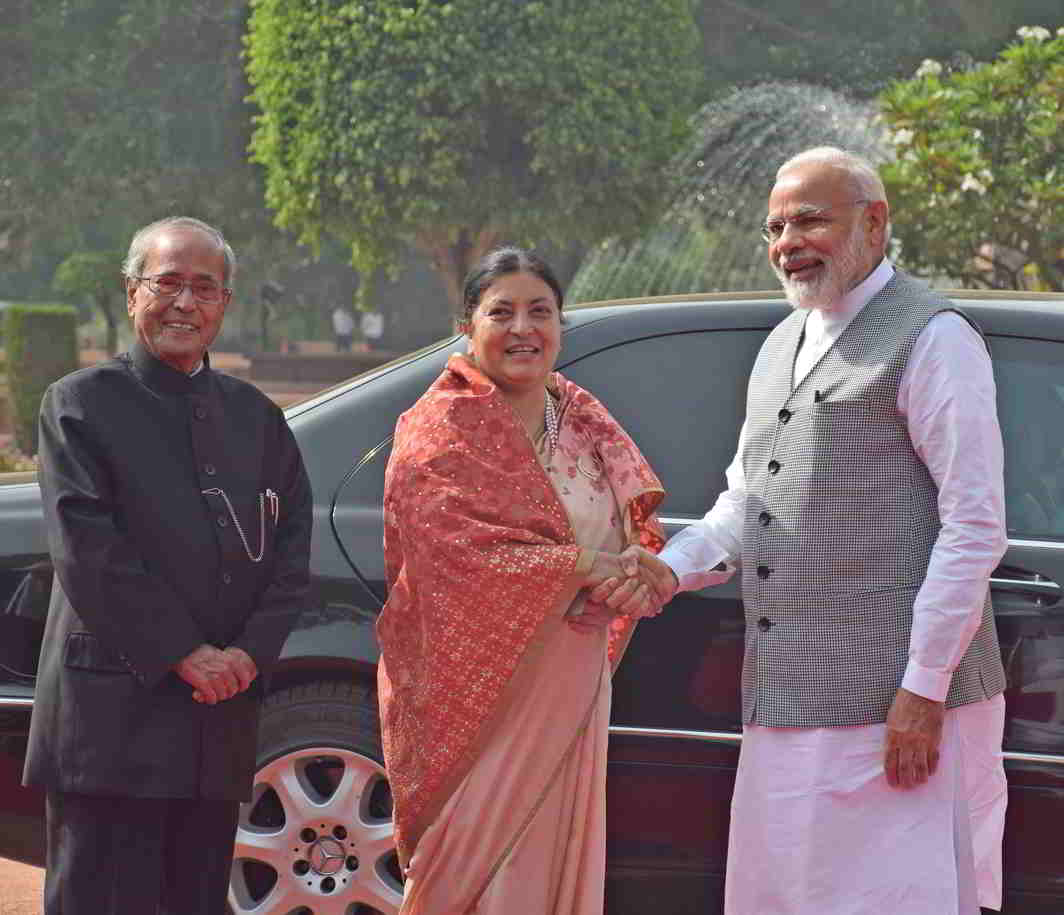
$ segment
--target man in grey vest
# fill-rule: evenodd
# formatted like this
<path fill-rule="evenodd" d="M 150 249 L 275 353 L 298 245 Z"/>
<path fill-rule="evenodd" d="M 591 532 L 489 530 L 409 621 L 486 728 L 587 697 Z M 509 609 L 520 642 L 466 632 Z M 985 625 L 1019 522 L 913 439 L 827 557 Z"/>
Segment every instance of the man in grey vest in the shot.
<path fill-rule="evenodd" d="M 726 888 L 727 915 L 882 915 L 969 915 L 1001 904 L 1001 840 L 1007 791 L 1001 757 L 1004 678 L 987 582 L 1006 548 L 1001 446 L 990 357 L 979 330 L 946 299 L 892 266 L 886 256 L 890 215 L 882 182 L 869 162 L 827 146 L 803 152 L 780 167 L 763 230 L 772 264 L 795 311 L 770 333 L 753 367 L 738 454 L 727 472 L 728 488 L 702 520 L 673 537 L 661 555 L 662 565 L 644 552 L 639 561 L 660 575 L 662 596 L 719 582 L 731 574 L 709 570 L 741 559 L 746 625 L 743 691 L 744 737 L 733 802 Z M 603 590 L 593 598 L 620 605 L 627 592 Z"/>

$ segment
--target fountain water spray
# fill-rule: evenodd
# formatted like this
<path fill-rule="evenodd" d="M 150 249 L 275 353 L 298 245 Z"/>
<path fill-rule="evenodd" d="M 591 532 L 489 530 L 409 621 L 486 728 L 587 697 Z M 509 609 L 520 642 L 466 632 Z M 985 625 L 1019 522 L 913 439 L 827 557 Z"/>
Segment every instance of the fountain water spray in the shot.
<path fill-rule="evenodd" d="M 659 220 L 642 237 L 632 240 L 608 239 L 590 251 L 570 285 L 571 302 L 681 293 L 779 288 L 767 261 L 766 247 L 759 233 L 776 170 L 787 158 L 809 147 L 823 145 L 839 146 L 881 163 L 886 158 L 888 146 L 874 106 L 853 101 L 837 91 L 809 85 L 770 83 L 733 91 L 728 97 L 705 105 L 694 118 L 697 125 L 689 148 L 675 160 L 675 193 Z"/>

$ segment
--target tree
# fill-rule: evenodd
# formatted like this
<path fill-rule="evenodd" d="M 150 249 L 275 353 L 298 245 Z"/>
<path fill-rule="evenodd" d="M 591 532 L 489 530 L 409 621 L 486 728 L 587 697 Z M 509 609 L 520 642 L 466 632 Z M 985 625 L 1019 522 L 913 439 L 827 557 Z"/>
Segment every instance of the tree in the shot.
<path fill-rule="evenodd" d="M 72 254 L 61 263 L 56 272 L 53 285 L 58 292 L 69 297 L 82 297 L 91 300 L 104 318 L 107 331 L 106 348 L 108 355 L 116 353 L 118 346 L 118 322 L 125 312 L 121 280 L 117 265 L 121 263 L 121 254 L 113 251 L 83 251 Z"/>
<path fill-rule="evenodd" d="M 267 203 L 276 210 L 277 222 L 313 246 L 329 234 L 350 244 L 353 264 L 368 278 L 379 268 L 394 268 L 402 243 L 411 243 L 427 253 L 441 273 L 452 302 L 459 301 L 461 277 L 476 258 L 503 239 L 586 243 L 641 226 L 664 197 L 665 167 L 687 131 L 697 73 L 697 34 L 688 0 L 376 0 L 372 3 L 335 0 L 253 0 L 247 41 L 248 75 L 260 113 L 252 139 L 253 158 L 265 167 Z"/>
<path fill-rule="evenodd" d="M 707 88 L 712 92 L 752 83 L 795 80 L 836 89 L 861 98 L 874 98 L 891 79 L 911 74 L 922 58 L 937 57 L 959 61 L 977 59 L 994 54 L 1019 25 L 1059 17 L 1061 0 L 824 0 L 695 0 L 704 41 L 703 58 Z"/>
<path fill-rule="evenodd" d="M 77 368 L 76 313 L 73 308 L 43 305 L 12 304 L 4 311 L 4 337 L 7 361 L 7 372 L 16 445 L 24 455 L 36 455 L 38 442 L 38 419 L 42 397 L 46 388 L 53 382 Z"/>
<path fill-rule="evenodd" d="M 916 270 L 947 275 L 968 285 L 1018 289 L 1032 286 L 1064 291 L 1064 170 L 1060 154 L 1064 146 L 1064 28 L 1054 38 L 1047 28 L 1020 28 L 1020 40 L 1005 49 L 993 62 L 949 73 L 936 61 L 926 60 L 914 78 L 892 83 L 881 97 L 883 117 L 891 130 L 897 159 L 881 169 L 894 210 L 894 233 L 901 243 L 901 259 Z"/>
<path fill-rule="evenodd" d="M 61 3 L 32 0 L 4 0 L 4 27 L 0 29 L 0 141 L 0 264 L 8 275 L 29 272 L 33 279 L 3 291 L 6 296 L 44 296 L 59 263 L 71 252 L 122 249 L 138 226 L 167 215 L 188 214 L 218 225 L 235 245 L 250 290 L 276 270 L 307 255 L 273 226 L 270 211 L 265 207 L 259 170 L 246 160 L 251 124 L 241 52 L 248 0 L 187 0 L 178 4 L 154 0 L 65 0 Z M 116 276 L 120 257 L 109 268 Z"/>

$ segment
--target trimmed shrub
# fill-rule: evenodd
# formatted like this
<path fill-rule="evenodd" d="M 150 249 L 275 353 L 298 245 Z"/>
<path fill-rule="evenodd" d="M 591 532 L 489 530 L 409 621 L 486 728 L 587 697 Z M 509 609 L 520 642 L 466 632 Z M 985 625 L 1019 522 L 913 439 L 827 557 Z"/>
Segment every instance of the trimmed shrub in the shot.
<path fill-rule="evenodd" d="M 16 445 L 23 454 L 32 455 L 37 453 L 38 433 L 38 415 L 43 394 L 49 384 L 78 367 L 76 336 L 77 314 L 75 309 L 63 306 L 13 304 L 6 309 L 4 315 L 4 333 L 9 391 Z"/>

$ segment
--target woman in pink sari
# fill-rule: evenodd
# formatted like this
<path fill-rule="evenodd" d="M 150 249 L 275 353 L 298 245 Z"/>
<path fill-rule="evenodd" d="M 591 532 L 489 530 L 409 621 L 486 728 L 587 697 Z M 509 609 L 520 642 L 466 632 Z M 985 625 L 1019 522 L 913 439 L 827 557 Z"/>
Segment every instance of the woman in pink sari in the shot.
<path fill-rule="evenodd" d="M 618 555 L 630 543 L 658 551 L 664 539 L 652 513 L 664 497 L 661 485 L 634 443 L 594 397 L 552 370 L 560 348 L 562 293 L 550 269 L 533 254 L 511 247 L 490 253 L 467 279 L 461 327 L 469 338 L 469 356 L 455 355 L 425 395 L 399 419 L 385 486 L 385 553 L 391 594 L 377 624 L 381 653 L 379 688 L 384 752 L 395 802 L 396 841 L 406 883 L 402 915 L 602 915 L 604 894 L 606 749 L 611 696 L 610 678 L 638 617 L 656 610 L 652 590 L 635 579 L 623 586 L 629 599 L 608 627 L 579 624 L 584 589 L 624 575 Z"/>

